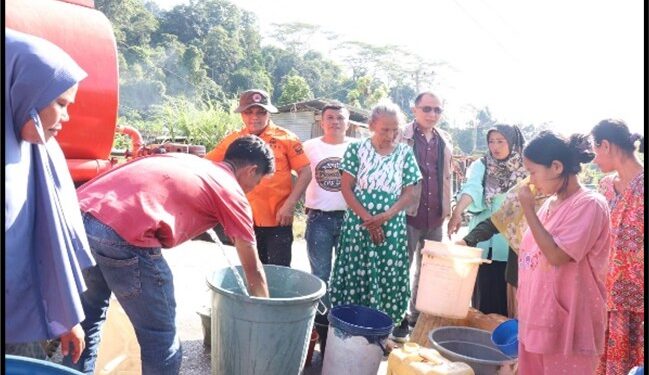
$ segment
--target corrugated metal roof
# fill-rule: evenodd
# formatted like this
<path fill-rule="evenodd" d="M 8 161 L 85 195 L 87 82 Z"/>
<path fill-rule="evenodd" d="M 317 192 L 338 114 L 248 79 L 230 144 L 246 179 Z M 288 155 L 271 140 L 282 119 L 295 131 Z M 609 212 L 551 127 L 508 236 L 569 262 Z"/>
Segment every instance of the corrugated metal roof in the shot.
<path fill-rule="evenodd" d="M 309 110 L 319 113 L 325 105 L 331 102 L 335 102 L 337 100 L 323 98 L 319 98 L 306 101 L 293 103 L 277 107 L 280 113 L 287 112 L 295 112 Z M 360 124 L 363 124 L 367 122 L 369 118 L 369 111 L 358 108 L 342 103 L 350 112 L 350 120 Z"/>

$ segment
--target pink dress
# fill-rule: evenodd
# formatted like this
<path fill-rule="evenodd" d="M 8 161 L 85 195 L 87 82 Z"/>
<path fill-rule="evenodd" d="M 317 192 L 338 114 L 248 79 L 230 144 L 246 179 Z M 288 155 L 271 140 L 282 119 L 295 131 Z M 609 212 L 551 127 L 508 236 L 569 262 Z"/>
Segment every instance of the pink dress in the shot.
<path fill-rule="evenodd" d="M 582 373 L 576 368 L 585 366 L 593 372 L 604 347 L 604 335 L 606 324 L 606 295 L 605 284 L 610 244 L 610 223 L 607 203 L 603 196 L 595 192 L 582 188 L 577 192 L 548 211 L 554 198 L 548 199 L 538 211 L 539 218 L 546 230 L 552 235 L 555 243 L 574 260 L 559 266 L 551 265 L 536 243 L 531 231 L 527 229 L 521 242 L 519 257 L 519 284 L 517 293 L 519 306 L 519 364 L 522 374 L 548 374 L 564 367 L 567 373 Z M 561 360 L 552 366 L 543 366 L 544 361 L 525 361 L 528 354 L 536 357 Z M 539 363 L 544 368 L 536 368 Z"/>

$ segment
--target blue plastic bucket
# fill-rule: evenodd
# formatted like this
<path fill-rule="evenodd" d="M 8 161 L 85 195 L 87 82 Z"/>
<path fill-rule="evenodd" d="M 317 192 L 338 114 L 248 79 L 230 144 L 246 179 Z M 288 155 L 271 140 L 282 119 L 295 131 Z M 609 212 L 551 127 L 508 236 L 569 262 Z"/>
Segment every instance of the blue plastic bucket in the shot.
<path fill-rule="evenodd" d="M 9 355 L 5 355 L 5 375 L 83 375 L 82 373 L 70 368 L 54 363 L 27 357 Z"/>
<path fill-rule="evenodd" d="M 327 340 L 327 348 L 324 359 L 322 373 L 324 375 L 354 374 L 359 375 L 376 375 L 384 354 L 385 343 L 393 327 L 393 321 L 388 315 L 379 310 L 359 305 L 342 305 L 332 308 L 329 314 L 330 325 Z"/>
<path fill-rule="evenodd" d="M 226 267 L 209 274 L 207 282 L 212 291 L 211 323 L 211 374 L 218 375 L 299 374 L 303 370 L 308 351 L 316 309 L 320 299 L 326 292 L 325 283 L 317 277 L 305 272 L 287 267 L 271 265 L 263 265 L 271 298 L 248 297 L 242 293 L 230 268 Z M 236 266 L 237 272 L 243 274 L 242 266 Z"/>
<path fill-rule="evenodd" d="M 506 355 L 512 358 L 518 358 L 518 319 L 510 319 L 498 325 L 492 333 L 491 338 L 492 342 Z"/>

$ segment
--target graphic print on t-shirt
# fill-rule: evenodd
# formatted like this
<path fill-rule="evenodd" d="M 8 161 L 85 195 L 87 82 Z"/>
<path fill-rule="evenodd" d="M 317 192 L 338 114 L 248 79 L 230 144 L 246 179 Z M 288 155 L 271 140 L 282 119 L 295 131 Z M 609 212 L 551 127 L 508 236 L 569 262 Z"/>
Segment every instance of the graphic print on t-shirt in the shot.
<path fill-rule="evenodd" d="M 337 157 L 329 157 L 331 158 L 326 158 L 319 162 L 315 168 L 315 179 L 319 186 L 324 190 L 332 192 L 339 192 L 341 184 L 341 175 L 340 170 L 341 158 Z"/>

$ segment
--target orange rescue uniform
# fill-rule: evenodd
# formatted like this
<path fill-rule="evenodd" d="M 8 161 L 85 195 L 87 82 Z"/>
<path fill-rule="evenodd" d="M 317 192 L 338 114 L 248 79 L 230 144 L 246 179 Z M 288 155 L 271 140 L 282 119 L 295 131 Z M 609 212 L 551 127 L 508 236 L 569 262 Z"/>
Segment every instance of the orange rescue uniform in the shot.
<path fill-rule="evenodd" d="M 275 173 L 271 176 L 263 178 L 259 184 L 246 195 L 252 207 L 254 224 L 258 227 L 272 227 L 279 226 L 276 215 L 280 207 L 284 204 L 292 189 L 292 182 L 291 169 L 296 171 L 310 164 L 309 160 L 304 152 L 300 139 L 292 132 L 276 125 L 271 121 L 267 127 L 258 136 L 271 147 L 275 158 Z M 228 135 L 211 151 L 204 156 L 207 160 L 222 161 L 229 145 L 238 138 L 250 134 L 245 127 L 244 128 Z"/>

